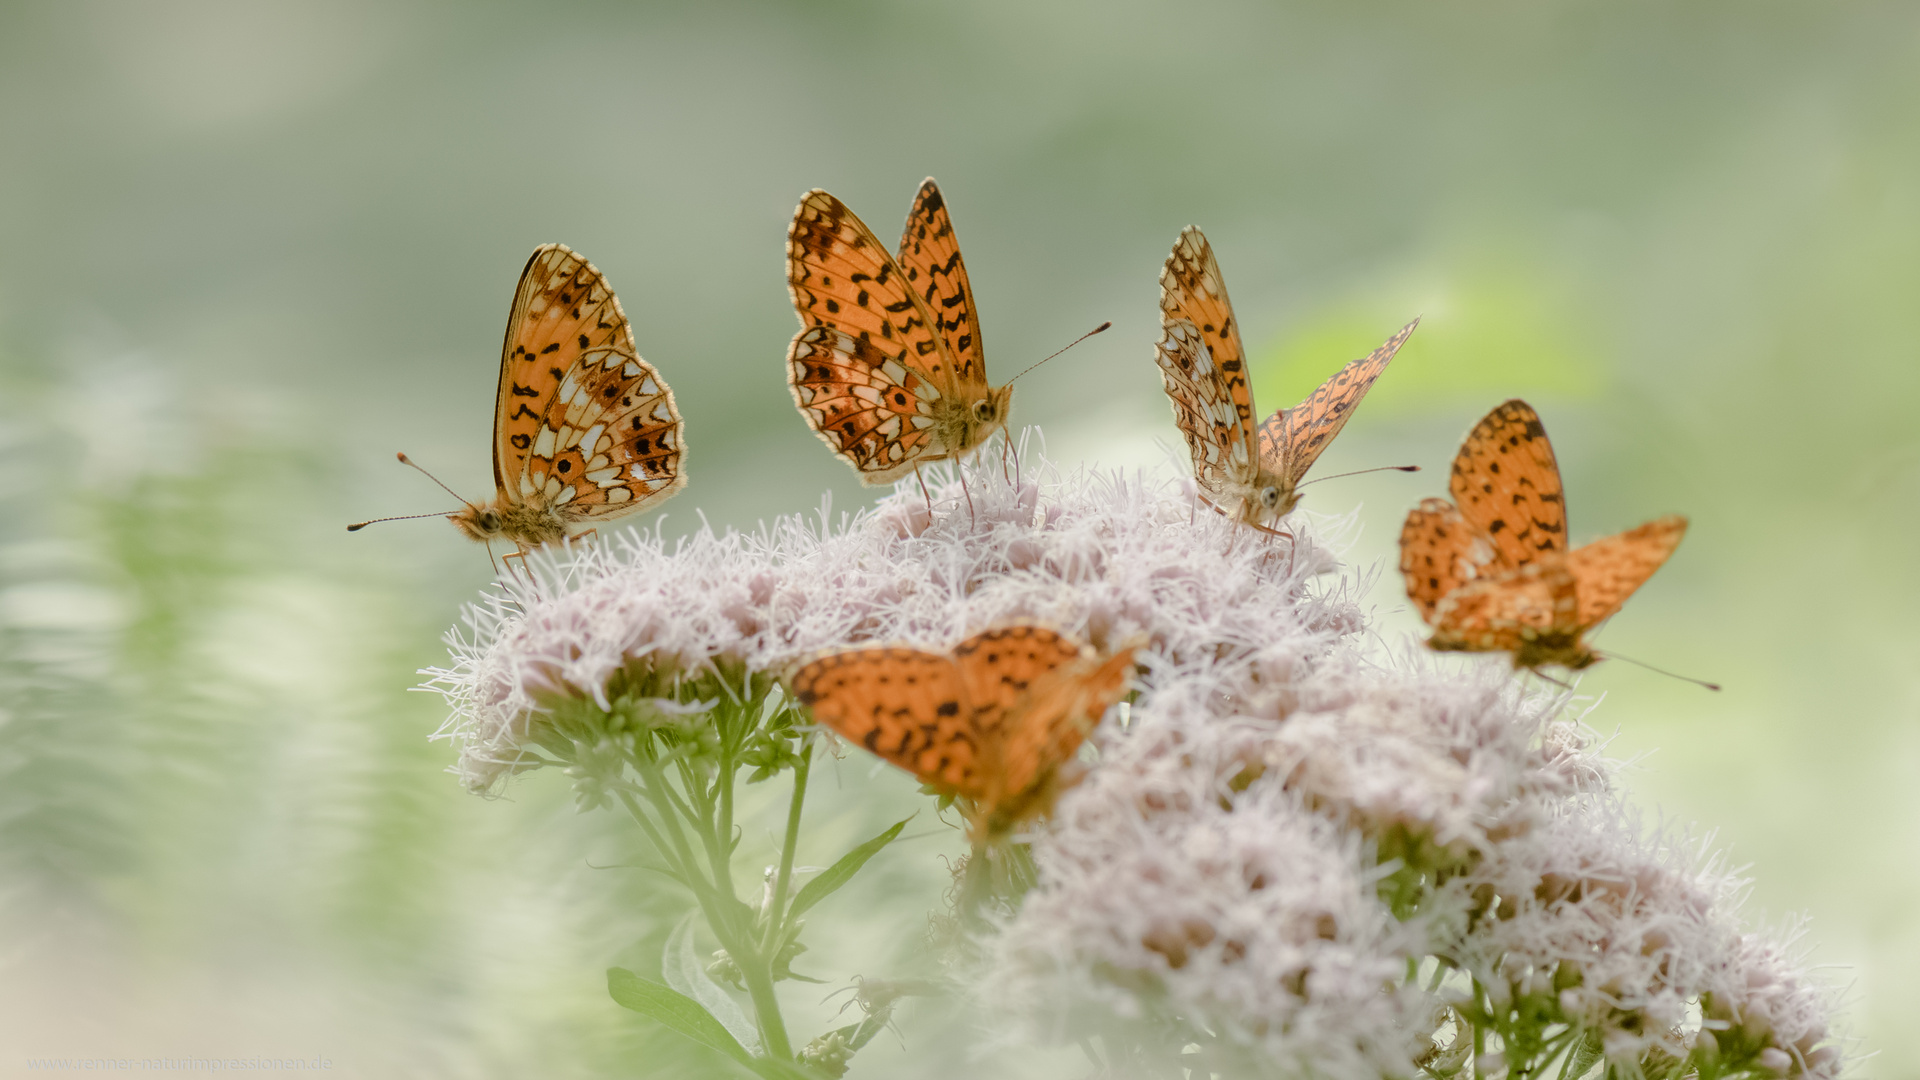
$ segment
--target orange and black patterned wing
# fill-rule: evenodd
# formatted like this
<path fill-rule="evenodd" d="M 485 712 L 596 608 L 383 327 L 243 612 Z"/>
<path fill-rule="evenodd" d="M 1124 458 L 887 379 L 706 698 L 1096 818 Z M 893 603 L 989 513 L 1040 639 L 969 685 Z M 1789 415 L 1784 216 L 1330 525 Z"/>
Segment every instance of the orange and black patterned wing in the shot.
<path fill-rule="evenodd" d="M 923 182 L 904 226 L 897 260 L 910 288 L 925 302 L 951 358 L 958 383 L 978 385 L 983 392 L 987 385 L 979 326 L 970 284 L 944 198 L 932 177 Z"/>
<path fill-rule="evenodd" d="M 670 390 L 652 367 L 638 356 L 628 321 L 604 276 L 584 258 L 559 243 L 537 248 L 521 275 L 507 327 L 496 413 L 494 465 L 499 498 L 517 503 L 540 491 L 551 504 L 583 517 L 611 518 L 662 500 L 684 485 L 682 423 Z"/>
<path fill-rule="evenodd" d="M 1566 521 L 1562 484 L 1553 451 L 1536 412 L 1524 402 L 1516 399 L 1501 404 L 1484 417 L 1466 437 L 1452 465 L 1449 489 L 1461 515 L 1490 540 L 1504 565 L 1517 569 L 1548 554 L 1566 552 Z"/>
<path fill-rule="evenodd" d="M 1156 344 L 1156 358 L 1177 425 L 1189 449 L 1195 478 L 1202 491 L 1217 507 L 1226 500 L 1228 487 L 1250 483 L 1254 467 L 1249 443 L 1239 419 L 1238 408 L 1225 382 L 1212 363 L 1199 328 L 1184 318 L 1163 323 L 1162 335 Z"/>
<path fill-rule="evenodd" d="M 981 768 L 981 735 L 960 667 L 949 657 L 902 647 L 877 647 L 825 655 L 797 669 L 787 681 L 797 700 L 809 707 L 815 720 L 928 783 L 956 795 L 978 799 L 985 791 Z"/>
<path fill-rule="evenodd" d="M 1578 626 L 1583 629 L 1592 627 L 1618 610 L 1625 600 L 1669 558 L 1684 536 L 1688 521 L 1679 515 L 1669 515 L 1616 535 L 1597 540 L 1572 551 L 1568 557 L 1569 567 L 1575 580 L 1578 598 Z"/>
<path fill-rule="evenodd" d="M 974 705 L 980 731 L 996 731 L 1006 714 L 1026 698 L 1036 678 L 1081 659 L 1084 651 L 1079 643 L 1049 628 L 1032 625 L 1013 625 L 981 632 L 955 646 L 952 654 L 966 684 L 968 700 Z"/>
<path fill-rule="evenodd" d="M 1258 427 L 1259 452 L 1264 469 L 1283 478 L 1289 489 L 1297 487 L 1308 470 L 1343 427 L 1376 379 L 1380 376 L 1419 323 L 1416 318 L 1366 357 L 1349 362 L 1296 407 L 1277 411 Z"/>
<path fill-rule="evenodd" d="M 958 375 L 925 302 L 914 292 L 897 262 L 852 211 L 830 194 L 815 189 L 803 198 L 790 225 L 787 250 L 789 291 L 803 327 L 788 349 L 789 383 L 796 405 L 816 434 L 870 484 L 884 484 L 910 471 L 918 459 L 943 455 L 933 434 L 933 402 L 956 391 Z"/>
<path fill-rule="evenodd" d="M 1444 596 L 1435 606 L 1429 646 L 1437 650 L 1492 651 L 1520 651 L 1530 637 L 1554 632 L 1573 633 L 1576 604 L 1576 585 L 1564 558 L 1556 555 L 1539 559 L 1527 566 L 1471 581 Z"/>
<path fill-rule="evenodd" d="M 1248 462 L 1237 478 L 1244 483 L 1255 452 L 1252 397 L 1246 370 L 1245 353 L 1222 276 L 1208 241 L 1198 227 L 1188 226 L 1175 243 L 1160 275 L 1163 336 L 1157 351 L 1169 394 L 1191 449 L 1196 446 L 1194 430 L 1188 427 L 1182 409 L 1183 399 L 1207 421 L 1207 428 L 1200 433 L 1210 455 L 1218 446 L 1228 459 Z M 1196 470 L 1202 463 L 1196 449 Z"/>
<path fill-rule="evenodd" d="M 1102 660 L 1090 655 L 1036 677 L 1021 706 L 1008 716 L 999 747 L 999 772 L 988 777 L 1005 797 L 1015 798 L 1045 782 L 1048 775 L 1073 758 L 1076 751 L 1109 706 L 1128 691 L 1135 649 L 1129 646 Z"/>
<path fill-rule="evenodd" d="M 1428 498 L 1407 515 L 1400 541 L 1400 563 L 1408 594 L 1425 621 L 1434 624 L 1436 608 L 1444 598 L 1481 576 L 1481 570 L 1494 556 L 1494 548 L 1446 500 Z"/>

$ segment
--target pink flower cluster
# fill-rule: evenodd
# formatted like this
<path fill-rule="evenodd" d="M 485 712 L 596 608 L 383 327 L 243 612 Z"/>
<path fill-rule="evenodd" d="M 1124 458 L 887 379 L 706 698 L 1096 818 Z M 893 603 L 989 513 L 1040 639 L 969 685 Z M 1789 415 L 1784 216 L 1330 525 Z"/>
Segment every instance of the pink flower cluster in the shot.
<path fill-rule="evenodd" d="M 869 512 L 784 519 L 753 534 L 699 532 L 676 544 L 632 533 L 546 559 L 469 610 L 449 667 L 428 672 L 455 710 L 443 733 L 459 746 L 461 776 L 481 790 L 528 763 L 526 743 L 557 696 L 606 703 L 609 679 L 644 671 L 669 709 L 686 709 L 731 672 L 774 674 L 813 652 L 878 640 L 937 647 L 1014 619 L 1042 621 L 1101 647 L 1145 634 L 1138 699 L 1108 717 L 1087 750 L 1095 766 L 1030 840 L 1041 881 L 991 938 L 972 980 L 1005 1038 L 1157 1039 L 1174 1053 L 1191 1044 L 1247 1075 L 1408 1076 L 1447 1050 L 1442 1032 L 1473 1021 L 1496 1034 L 1523 1002 L 1587 1034 L 1627 1073 L 1710 1058 L 1756 1075 L 1834 1077 L 1846 1062 L 1828 1027 L 1831 997 L 1792 961 L 1787 941 L 1746 928 L 1738 912 L 1744 884 L 1703 846 L 1639 828 L 1613 784 L 1613 770 L 1555 694 L 1532 693 L 1499 661 L 1445 659 L 1379 642 L 1354 599 L 1364 588 L 1325 541 L 1343 522 L 1290 520 L 1294 542 L 1255 533 L 1196 506 L 1190 481 L 1025 467 L 1021 478 L 990 458 L 957 472 L 929 469 L 933 507 L 910 479 Z M 1486 1054 L 1480 1074 L 1499 1072 L 1501 1056 Z"/>

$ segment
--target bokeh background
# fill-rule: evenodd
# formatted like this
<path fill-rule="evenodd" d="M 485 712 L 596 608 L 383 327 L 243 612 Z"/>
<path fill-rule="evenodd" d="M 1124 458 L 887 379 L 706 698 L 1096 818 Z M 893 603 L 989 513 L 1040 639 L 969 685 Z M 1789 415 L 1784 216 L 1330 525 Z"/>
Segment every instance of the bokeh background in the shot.
<path fill-rule="evenodd" d="M 1310 509 L 1361 514 L 1353 561 L 1387 570 L 1370 595 L 1387 646 L 1414 632 L 1390 561 L 1403 509 L 1439 491 L 1458 436 L 1490 405 L 1521 394 L 1542 410 L 1561 456 L 1577 540 L 1682 510 L 1694 525 L 1677 557 L 1600 637 L 1603 647 L 1727 684 L 1720 695 L 1614 662 L 1580 682 L 1653 823 L 1693 824 L 1751 866 L 1755 920 L 1812 916 L 1805 944 L 1849 995 L 1872 1076 L 1920 1076 L 1920 635 L 1913 616 L 1920 517 L 1920 370 L 1912 327 L 1920 277 L 1920 7 L 1898 0 L 1513 0 L 662 4 L 9 0 L 0 12 L 0 1076 L 40 1056 L 326 1056 L 344 1076 L 593 1077 L 687 1074 L 718 1065 L 605 998 L 605 966 L 653 967 L 682 901 L 632 869 L 633 839 L 606 815 L 575 816 L 560 777 L 535 776 L 488 803 L 446 777 L 440 700 L 409 691 L 491 569 L 482 553 L 435 519 L 344 533 L 347 520 L 450 508 L 445 495 L 392 459 L 403 448 L 462 494 L 485 495 L 497 345 L 516 273 L 536 243 L 566 241 L 605 270 L 689 421 L 691 487 L 666 509 L 667 533 L 871 500 L 794 415 L 780 372 L 791 333 L 780 245 L 797 196 L 826 186 L 891 237 L 924 175 L 940 178 L 964 241 L 993 370 L 1003 377 L 1106 318 L 1115 328 L 1022 380 L 1015 408 L 1060 461 L 1155 467 L 1176 439 L 1151 360 L 1158 266 L 1182 225 L 1202 224 L 1217 248 L 1252 350 L 1260 405 L 1284 405 L 1416 314 L 1422 327 L 1317 471 L 1414 462 L 1429 471 L 1339 479 L 1311 489 Z M 812 972 L 834 983 L 908 969 L 954 837 L 929 827 L 814 918 Z M 820 863 L 890 812 L 919 805 L 909 784 L 850 759 L 810 810 Z M 856 1075 L 972 1075 L 966 1018 L 924 1005 L 856 1064 Z M 1084 1062 L 999 1052 L 1002 1074 L 1080 1075 Z M 832 1017 L 826 986 L 787 995 L 803 1032 Z"/>

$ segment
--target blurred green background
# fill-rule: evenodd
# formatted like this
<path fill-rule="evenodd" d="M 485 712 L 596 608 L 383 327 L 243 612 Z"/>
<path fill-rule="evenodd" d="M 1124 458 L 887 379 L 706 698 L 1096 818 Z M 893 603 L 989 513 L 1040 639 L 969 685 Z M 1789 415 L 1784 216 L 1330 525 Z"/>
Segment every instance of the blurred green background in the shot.
<path fill-rule="evenodd" d="M 1910 326 L 1920 280 L 1920 11 L 1907 1 L 1412 0 L 1402 3 L 1137 2 L 537 4 L 74 0 L 0 5 L 0 1051 L 0 1076 L 38 1055 L 326 1055 L 341 1076 L 666 1076 L 715 1064 L 604 997 L 606 965 L 653 966 L 682 901 L 635 871 L 594 869 L 632 857 L 632 837 L 607 815 L 574 816 L 561 778 L 538 775 L 487 803 L 446 777 L 439 699 L 408 691 L 490 569 L 481 551 L 432 519 L 345 534 L 347 520 L 448 508 L 445 495 L 391 459 L 402 448 L 464 494 L 484 496 L 498 342 L 516 273 L 535 244 L 565 241 L 605 270 L 689 422 L 691 487 L 667 508 L 667 531 L 732 524 L 869 499 L 794 414 L 780 372 L 794 322 L 781 275 L 783 230 L 800 193 L 825 186 L 891 238 L 923 176 L 939 177 L 964 242 L 993 369 L 1003 377 L 1106 318 L 1115 328 L 1021 381 L 1015 422 L 1042 426 L 1056 460 L 1153 465 L 1177 441 L 1152 363 L 1157 269 L 1181 226 L 1202 224 L 1216 246 L 1252 351 L 1260 406 L 1286 405 L 1417 313 L 1423 325 L 1317 472 L 1417 461 L 1428 471 L 1341 479 L 1310 489 L 1309 510 L 1362 513 L 1354 559 L 1387 568 L 1372 597 L 1389 643 L 1414 630 L 1390 562 L 1403 509 L 1435 493 L 1462 431 L 1505 396 L 1528 396 L 1555 437 L 1580 541 L 1678 510 L 1694 522 L 1679 555 L 1599 638 L 1599 645 L 1728 685 L 1718 696 L 1615 662 L 1582 681 L 1650 819 L 1709 828 L 1752 873 L 1755 918 L 1811 914 L 1810 958 L 1850 991 L 1852 1024 L 1882 1077 L 1920 1075 L 1910 1019 L 1920 1006 L 1920 638 L 1913 615 L 1920 516 L 1920 371 Z M 930 828 L 813 918 L 811 971 L 837 983 L 906 969 L 955 840 Z M 905 780 L 849 759 L 816 801 L 806 860 L 823 863 L 889 811 L 920 805 Z M 857 1063 L 855 1075 L 970 1075 L 965 1021 L 922 1007 Z M 1079 1076 L 1084 1061 L 1000 1053 L 995 1069 Z M 818 987 L 787 995 L 803 1032 L 833 1015 Z"/>

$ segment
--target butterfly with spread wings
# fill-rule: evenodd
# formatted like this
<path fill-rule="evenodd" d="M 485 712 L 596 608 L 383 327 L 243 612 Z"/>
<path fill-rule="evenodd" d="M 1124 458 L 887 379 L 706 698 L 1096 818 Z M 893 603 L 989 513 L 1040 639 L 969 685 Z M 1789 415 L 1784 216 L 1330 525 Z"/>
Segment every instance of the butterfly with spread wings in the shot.
<path fill-rule="evenodd" d="M 591 263 L 561 244 L 548 244 L 535 250 L 520 276 L 506 330 L 496 404 L 494 453 L 495 499 L 485 504 L 470 504 L 448 518 L 475 541 L 510 539 L 524 551 L 564 538 L 572 532 L 645 509 L 668 498 L 685 484 L 681 421 L 670 390 L 652 366 L 639 357 L 628 321 L 607 281 Z"/>
<path fill-rule="evenodd" d="M 815 433 L 869 485 L 890 483 L 922 464 L 963 455 L 981 445 L 1007 422 L 1012 389 L 988 385 L 970 284 L 941 191 L 930 177 L 922 184 L 908 217 L 897 255 L 889 253 L 870 229 L 839 200 L 823 190 L 812 190 L 801 200 L 788 231 L 787 254 L 789 291 L 802 327 L 788 349 L 789 384 L 797 407 Z"/>
<path fill-rule="evenodd" d="M 1685 534 L 1687 519 L 1673 514 L 1575 549 L 1568 548 L 1563 488 L 1554 453 L 1536 412 L 1517 398 L 1495 408 L 1470 431 L 1453 462 L 1449 487 L 1453 500 L 1427 499 L 1407 516 L 1401 538 L 1401 565 L 1410 598 L 1433 631 L 1429 646 L 1440 651 L 1508 651 L 1516 668 L 1534 669 L 1547 663 L 1582 670 L 1603 657 L 1581 641 L 1584 634 L 1610 615 L 1669 558 Z"/>
<path fill-rule="evenodd" d="M 870 647 L 828 654 L 796 668 L 787 681 L 796 698 L 810 709 L 815 720 L 917 777 L 938 791 L 967 800 L 976 840 L 999 836 L 1050 809 L 1054 796 L 1077 778 L 1071 766 L 1077 748 L 1108 707 L 1127 692 L 1136 648 L 1130 645 L 1104 657 L 1054 629 L 1019 624 L 978 633 L 943 653 L 901 646 Z"/>
<path fill-rule="evenodd" d="M 1178 426 L 1188 444 L 1201 497 L 1219 511 L 1258 529 L 1287 515 L 1299 501 L 1301 481 L 1414 330 L 1416 318 L 1369 355 L 1349 363 L 1294 408 L 1278 410 L 1256 428 L 1245 351 L 1217 261 L 1203 232 L 1189 225 L 1176 242 L 1161 274 L 1162 336 L 1156 344 L 1156 357 Z"/>

